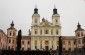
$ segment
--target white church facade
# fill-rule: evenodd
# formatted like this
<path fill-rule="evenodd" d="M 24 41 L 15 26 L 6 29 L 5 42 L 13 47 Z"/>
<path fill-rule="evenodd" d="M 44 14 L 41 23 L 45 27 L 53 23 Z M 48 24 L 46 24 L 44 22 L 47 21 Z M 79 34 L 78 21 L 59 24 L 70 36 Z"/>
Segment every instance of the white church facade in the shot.
<path fill-rule="evenodd" d="M 34 10 L 34 14 L 32 16 L 32 20 L 31 33 L 31 50 L 54 50 L 58 49 L 58 40 L 59 42 L 58 37 L 60 36 L 61 32 L 60 18 L 60 16 L 57 12 L 57 10 L 55 7 L 53 10 L 52 19 L 52 23 L 47 20 L 43 18 L 42 17 L 42 22 L 40 22 L 40 15 L 38 14 L 38 10 L 36 7 Z"/>

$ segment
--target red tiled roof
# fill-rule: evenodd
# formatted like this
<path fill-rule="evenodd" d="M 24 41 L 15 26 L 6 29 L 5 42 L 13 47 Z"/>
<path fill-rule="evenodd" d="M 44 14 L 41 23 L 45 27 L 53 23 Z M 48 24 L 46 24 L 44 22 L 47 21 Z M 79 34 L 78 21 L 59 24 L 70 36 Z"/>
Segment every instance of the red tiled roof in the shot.
<path fill-rule="evenodd" d="M 22 36 L 22 39 L 30 39 L 30 36 Z"/>
<path fill-rule="evenodd" d="M 17 29 L 11 27 L 6 30 L 12 29 L 16 30 Z"/>
<path fill-rule="evenodd" d="M 85 31 L 85 30 L 81 28 L 77 28 L 75 31 L 75 32 L 80 31 Z"/>
<path fill-rule="evenodd" d="M 76 39 L 76 36 L 62 36 L 62 39 L 65 40 L 72 40 Z"/>

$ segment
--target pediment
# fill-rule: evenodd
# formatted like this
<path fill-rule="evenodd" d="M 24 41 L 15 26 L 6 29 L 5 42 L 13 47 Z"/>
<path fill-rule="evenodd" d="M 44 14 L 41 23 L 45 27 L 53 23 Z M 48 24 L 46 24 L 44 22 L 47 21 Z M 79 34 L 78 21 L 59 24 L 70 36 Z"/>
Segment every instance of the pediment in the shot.
<path fill-rule="evenodd" d="M 46 20 L 39 25 L 46 27 L 51 26 L 51 23 Z"/>

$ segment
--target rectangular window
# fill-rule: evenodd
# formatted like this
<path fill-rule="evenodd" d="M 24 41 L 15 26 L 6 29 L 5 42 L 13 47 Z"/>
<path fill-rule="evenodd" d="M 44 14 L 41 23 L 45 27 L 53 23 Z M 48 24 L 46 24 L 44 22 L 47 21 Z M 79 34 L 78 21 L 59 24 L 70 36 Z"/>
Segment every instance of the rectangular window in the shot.
<path fill-rule="evenodd" d="M 24 41 L 22 41 L 22 44 L 24 44 Z"/>
<path fill-rule="evenodd" d="M 68 41 L 68 45 L 71 45 L 71 43 L 72 42 Z"/>
<path fill-rule="evenodd" d="M 40 35 L 42 35 L 42 29 L 40 29 Z"/>
<path fill-rule="evenodd" d="M 14 44 L 14 39 L 13 42 Z"/>
<path fill-rule="evenodd" d="M 83 32 L 81 32 L 81 36 L 83 36 Z"/>
<path fill-rule="evenodd" d="M 76 39 L 74 42 L 74 45 L 76 45 Z"/>
<path fill-rule="evenodd" d="M 9 39 L 9 43 L 11 43 L 11 39 Z"/>
<path fill-rule="evenodd" d="M 30 44 L 30 41 L 28 41 L 28 44 Z"/>

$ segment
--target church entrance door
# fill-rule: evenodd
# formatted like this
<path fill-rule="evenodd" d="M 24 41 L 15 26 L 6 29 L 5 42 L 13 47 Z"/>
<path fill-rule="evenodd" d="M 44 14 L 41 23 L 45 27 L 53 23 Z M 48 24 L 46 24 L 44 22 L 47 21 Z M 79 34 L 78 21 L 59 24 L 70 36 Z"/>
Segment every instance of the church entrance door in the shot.
<path fill-rule="evenodd" d="M 45 49 L 48 50 L 49 50 L 49 46 L 45 46 Z"/>

